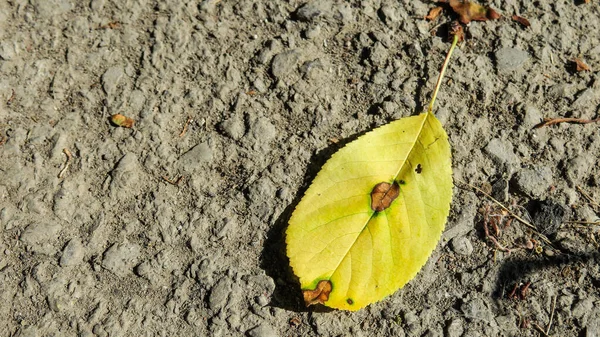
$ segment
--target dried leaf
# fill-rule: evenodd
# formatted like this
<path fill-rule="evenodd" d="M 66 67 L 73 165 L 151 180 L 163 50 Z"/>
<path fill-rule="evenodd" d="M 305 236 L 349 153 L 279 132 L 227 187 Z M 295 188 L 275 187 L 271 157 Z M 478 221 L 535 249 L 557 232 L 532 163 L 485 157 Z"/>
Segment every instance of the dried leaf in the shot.
<path fill-rule="evenodd" d="M 531 24 L 530 23 L 527 19 L 516 15 L 513 15 L 512 18 L 513 21 L 517 22 L 523 26 L 526 27 L 530 27 Z"/>
<path fill-rule="evenodd" d="M 120 114 L 115 114 L 110 117 L 110 120 L 114 125 L 126 128 L 132 128 L 135 122 L 134 120 L 130 118 Z"/>
<path fill-rule="evenodd" d="M 577 72 L 586 71 L 590 71 L 591 69 L 587 64 L 583 62 L 584 61 L 578 58 L 576 58 L 572 61 L 575 63 L 575 68 Z"/>
<path fill-rule="evenodd" d="M 433 8 L 429 11 L 429 12 L 427 16 L 425 16 L 425 19 L 428 20 L 432 21 L 436 19 L 441 13 L 443 9 L 443 7 L 438 7 L 440 6 Z"/>
<path fill-rule="evenodd" d="M 464 41 L 464 29 L 462 25 L 457 21 L 452 21 L 450 26 L 450 30 L 449 32 L 450 36 L 457 36 L 459 42 Z"/>
<path fill-rule="evenodd" d="M 468 1 L 454 0 L 449 0 L 449 3 L 454 12 L 459 15 L 459 21 L 464 24 L 468 24 L 472 21 L 482 21 L 498 19 L 500 16 L 495 10 L 489 7 L 484 7 L 480 5 Z"/>

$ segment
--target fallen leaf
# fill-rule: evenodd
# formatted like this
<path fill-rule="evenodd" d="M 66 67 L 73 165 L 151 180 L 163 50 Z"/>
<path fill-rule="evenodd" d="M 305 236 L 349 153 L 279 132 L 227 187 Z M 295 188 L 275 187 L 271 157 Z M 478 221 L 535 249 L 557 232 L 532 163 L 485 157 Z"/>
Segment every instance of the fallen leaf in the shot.
<path fill-rule="evenodd" d="M 287 253 L 294 272 L 299 278 L 306 305 L 320 303 L 330 307 L 354 311 L 391 294 L 403 286 L 417 274 L 437 244 L 445 224 L 452 195 L 452 176 L 450 147 L 447 136 L 440 123 L 431 112 L 400 119 L 370 132 L 347 145 L 332 156 L 318 174 L 293 213 L 286 233 Z M 330 282 L 331 290 L 327 296 L 323 295 L 324 281 Z"/>
<path fill-rule="evenodd" d="M 527 19 L 516 15 L 513 15 L 512 18 L 513 21 L 517 22 L 523 26 L 527 28 L 528 26 L 529 28 L 531 24 L 530 23 Z"/>
<path fill-rule="evenodd" d="M 416 276 L 437 245 L 449 214 L 453 188 L 450 146 L 447 135 L 440 122 L 431 112 L 451 55 L 460 38 L 455 35 L 450 49 L 445 59 L 427 112 L 414 116 L 402 118 L 367 133 L 338 150 L 323 166 L 293 212 L 286 233 L 287 255 L 294 273 L 298 277 L 306 305 L 321 304 L 334 308 L 356 311 L 395 292 Z"/>
<path fill-rule="evenodd" d="M 443 7 L 437 6 L 439 7 L 432 8 L 424 19 L 432 21 L 436 19 L 441 13 L 443 9 Z"/>
<path fill-rule="evenodd" d="M 449 34 L 451 36 L 457 36 L 459 42 L 464 41 L 464 29 L 462 25 L 457 21 L 452 21 L 450 25 L 450 29 Z"/>
<path fill-rule="evenodd" d="M 480 5 L 468 1 L 454 0 L 449 0 L 449 3 L 454 12 L 459 15 L 459 21 L 464 24 L 468 24 L 472 21 L 482 21 L 498 19 L 500 16 L 495 10 L 489 7 L 484 7 Z"/>
<path fill-rule="evenodd" d="M 575 64 L 575 68 L 577 72 L 586 71 L 590 71 L 591 69 L 590 67 L 579 58 L 575 58 L 573 61 Z"/>
<path fill-rule="evenodd" d="M 110 120 L 114 125 L 126 128 L 132 128 L 135 122 L 134 120 L 130 118 L 120 114 L 115 114 L 110 117 Z"/>

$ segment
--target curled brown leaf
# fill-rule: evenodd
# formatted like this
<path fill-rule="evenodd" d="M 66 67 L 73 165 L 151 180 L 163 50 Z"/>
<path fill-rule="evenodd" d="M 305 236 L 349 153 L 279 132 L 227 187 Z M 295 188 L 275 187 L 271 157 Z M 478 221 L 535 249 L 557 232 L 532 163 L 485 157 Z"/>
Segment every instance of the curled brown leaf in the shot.
<path fill-rule="evenodd" d="M 529 28 L 531 24 L 530 23 L 527 19 L 520 16 L 514 15 L 513 14 L 512 19 L 513 21 L 517 22 L 523 26 L 527 28 L 528 26 Z"/>
<path fill-rule="evenodd" d="M 134 120 L 130 118 L 120 114 L 115 114 L 110 117 L 110 120 L 114 125 L 126 128 L 132 128 L 135 122 Z"/>
<path fill-rule="evenodd" d="M 577 72 L 586 71 L 590 71 L 591 69 L 584 61 L 579 58 L 575 58 L 573 61 L 575 64 L 575 69 Z"/>
<path fill-rule="evenodd" d="M 500 16 L 495 10 L 489 7 L 484 7 L 478 4 L 471 2 L 467 1 L 455 0 L 449 0 L 449 5 L 453 10 L 459 17 L 459 21 L 464 24 L 468 24 L 472 21 L 484 21 L 498 19 Z"/>
<path fill-rule="evenodd" d="M 429 12 L 427 16 L 425 16 L 425 19 L 428 20 L 432 21 L 436 19 L 441 13 L 443 9 L 443 7 L 437 6 L 439 7 L 432 8 Z"/>

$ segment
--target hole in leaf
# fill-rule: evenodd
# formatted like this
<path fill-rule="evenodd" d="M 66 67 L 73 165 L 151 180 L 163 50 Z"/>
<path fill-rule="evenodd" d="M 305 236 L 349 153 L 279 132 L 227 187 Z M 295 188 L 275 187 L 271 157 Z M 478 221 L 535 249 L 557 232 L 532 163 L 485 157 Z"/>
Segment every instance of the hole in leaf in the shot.
<path fill-rule="evenodd" d="M 422 172 L 422 168 L 421 164 L 418 164 L 416 168 L 415 167 L 415 171 L 418 175 L 419 174 Z"/>

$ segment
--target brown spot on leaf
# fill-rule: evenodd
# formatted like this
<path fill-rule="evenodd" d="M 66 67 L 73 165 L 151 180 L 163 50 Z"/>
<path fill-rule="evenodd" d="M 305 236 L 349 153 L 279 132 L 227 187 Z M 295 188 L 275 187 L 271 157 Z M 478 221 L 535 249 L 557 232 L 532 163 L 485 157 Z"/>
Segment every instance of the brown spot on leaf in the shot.
<path fill-rule="evenodd" d="M 349 299 L 348 297 L 347 302 L 349 305 L 353 305 L 354 303 L 352 299 L 350 297 Z"/>
<path fill-rule="evenodd" d="M 454 12 L 459 16 L 459 21 L 464 24 L 468 24 L 472 21 L 482 21 L 498 19 L 501 16 L 493 9 L 488 7 L 484 7 L 478 4 L 467 1 L 457 0 L 449 0 L 449 3 Z"/>
<path fill-rule="evenodd" d="M 419 174 L 422 172 L 422 168 L 421 164 L 417 164 L 417 168 L 416 166 L 415 171 L 418 175 Z"/>
<path fill-rule="evenodd" d="M 330 281 L 326 280 L 320 280 L 314 290 L 302 290 L 304 300 L 307 307 L 311 305 L 320 304 L 324 304 L 328 299 L 330 293 L 332 289 L 332 285 Z"/>
<path fill-rule="evenodd" d="M 512 18 L 512 20 L 519 23 L 523 26 L 526 27 L 530 27 L 531 24 L 530 23 L 527 19 L 516 15 L 513 15 Z"/>
<path fill-rule="evenodd" d="M 392 185 L 386 182 L 382 182 L 376 185 L 373 189 L 371 193 L 371 207 L 373 211 L 380 212 L 388 208 L 394 200 L 398 197 L 399 193 L 399 185 L 394 181 Z"/>

